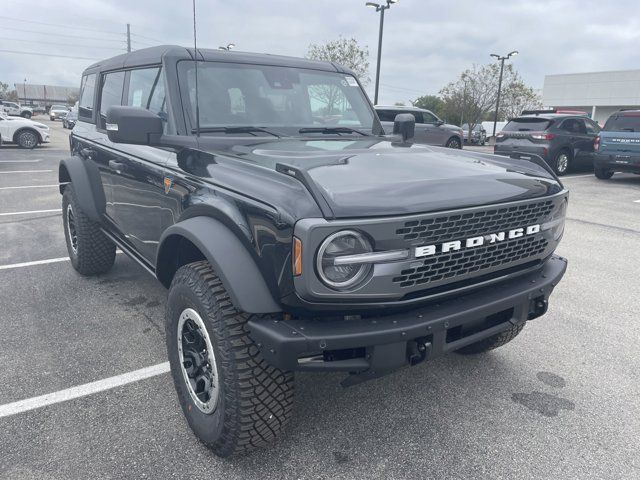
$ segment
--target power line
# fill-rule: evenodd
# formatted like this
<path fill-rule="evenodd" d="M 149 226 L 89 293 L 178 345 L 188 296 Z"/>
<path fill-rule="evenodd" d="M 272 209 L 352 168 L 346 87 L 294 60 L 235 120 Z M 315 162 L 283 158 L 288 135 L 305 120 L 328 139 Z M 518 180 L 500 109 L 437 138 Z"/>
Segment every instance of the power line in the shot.
<path fill-rule="evenodd" d="M 53 57 L 66 58 L 82 60 L 100 60 L 99 58 L 91 57 L 85 57 L 73 56 L 53 54 L 49 54 L 34 52 L 29 52 L 9 50 L 0 49 L 0 53 L 10 53 L 15 54 L 30 55 L 48 57 Z"/>
<path fill-rule="evenodd" d="M 149 40 L 156 42 L 157 42 L 160 44 L 164 44 L 167 42 L 160 40 L 145 36 L 135 33 L 132 32 L 131 35 L 134 36 L 139 37 L 144 39 Z"/>
<path fill-rule="evenodd" d="M 64 46 L 84 48 L 100 49 L 115 50 L 120 50 L 116 47 L 92 46 L 87 46 L 75 44 L 67 43 L 56 43 L 40 40 L 41 41 L 35 40 L 27 40 L 19 39 L 8 37 L 0 37 L 0 40 L 5 40 L 31 43 L 52 45 L 59 46 Z"/>
<path fill-rule="evenodd" d="M 122 43 L 122 40 L 111 39 L 101 38 L 90 38 L 73 35 L 68 35 L 56 33 L 52 33 L 40 31 L 28 30 L 2 26 L 0 29 L 10 30 L 23 32 L 40 34 L 50 36 L 55 36 L 71 38 L 86 40 L 93 40 L 102 41 L 115 42 Z"/>
<path fill-rule="evenodd" d="M 30 20 L 20 19 L 9 17 L 4 16 L 0 16 L 0 19 L 3 19 L 28 23 L 43 25 L 48 26 L 56 26 L 69 28 L 69 25 L 60 24 L 43 22 Z M 74 25 L 72 30 L 86 30 L 90 31 L 116 35 L 122 35 L 124 32 L 107 31 L 103 30 L 98 30 L 93 28 L 76 26 Z"/>

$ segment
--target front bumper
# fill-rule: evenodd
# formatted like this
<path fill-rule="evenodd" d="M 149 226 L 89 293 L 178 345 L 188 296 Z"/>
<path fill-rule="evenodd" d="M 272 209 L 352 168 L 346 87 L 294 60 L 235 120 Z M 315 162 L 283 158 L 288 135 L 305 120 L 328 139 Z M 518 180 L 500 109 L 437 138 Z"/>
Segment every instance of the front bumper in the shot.
<path fill-rule="evenodd" d="M 50 141 L 50 133 L 48 132 L 39 132 L 40 134 L 41 139 L 41 143 L 49 143 Z"/>
<path fill-rule="evenodd" d="M 593 155 L 594 168 L 598 168 L 622 172 L 640 173 L 640 155 L 626 154 L 622 153 L 616 154 L 605 154 L 597 153 Z"/>
<path fill-rule="evenodd" d="M 249 321 L 250 334 L 268 363 L 283 370 L 342 371 L 358 374 L 346 383 L 355 383 L 380 376 L 402 367 L 442 355 L 501 332 L 516 324 L 535 318 L 545 313 L 549 296 L 566 271 L 567 261 L 553 254 L 537 271 L 516 278 L 508 282 L 486 287 L 469 294 L 399 314 L 355 319 L 308 319 L 275 320 L 255 319 Z"/>

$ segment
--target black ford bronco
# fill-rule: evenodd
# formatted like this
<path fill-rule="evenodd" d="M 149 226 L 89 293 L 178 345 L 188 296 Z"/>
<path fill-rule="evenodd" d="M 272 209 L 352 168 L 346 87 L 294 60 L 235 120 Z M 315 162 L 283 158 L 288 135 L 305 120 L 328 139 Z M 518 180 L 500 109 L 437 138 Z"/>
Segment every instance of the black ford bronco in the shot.
<path fill-rule="evenodd" d="M 99 275 L 112 267 L 118 247 L 169 289 L 166 311 L 166 344 L 177 394 L 188 423 L 200 440 L 222 457 L 268 443 L 283 429 L 292 412 L 294 371 L 343 372 L 348 386 L 451 352 L 470 354 L 488 351 L 512 340 L 528 321 L 545 314 L 551 292 L 566 271 L 566 260 L 553 254 L 563 234 L 568 192 L 544 163 L 413 144 L 414 117 L 398 114 L 392 136 L 385 136 L 371 104 L 353 73 L 340 65 L 279 56 L 161 46 L 118 56 L 91 66 L 83 73 L 77 123 L 70 137 L 71 156 L 60 162 L 59 175 L 67 247 L 74 268 L 83 275 Z"/>

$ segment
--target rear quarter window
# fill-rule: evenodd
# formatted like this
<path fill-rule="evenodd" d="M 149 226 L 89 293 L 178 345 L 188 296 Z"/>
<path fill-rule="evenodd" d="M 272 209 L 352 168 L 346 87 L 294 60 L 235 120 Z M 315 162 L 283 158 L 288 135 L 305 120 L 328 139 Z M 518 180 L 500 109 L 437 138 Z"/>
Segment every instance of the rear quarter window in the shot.
<path fill-rule="evenodd" d="M 513 132 L 522 131 L 544 131 L 550 126 L 551 122 L 550 120 L 541 118 L 517 118 L 508 122 L 507 124 L 503 129 L 503 131 L 509 131 Z"/>
<path fill-rule="evenodd" d="M 622 131 L 633 132 L 640 132 L 640 113 L 635 114 L 617 115 L 613 116 L 608 119 L 604 127 L 604 131 L 617 131 L 624 132 Z"/>

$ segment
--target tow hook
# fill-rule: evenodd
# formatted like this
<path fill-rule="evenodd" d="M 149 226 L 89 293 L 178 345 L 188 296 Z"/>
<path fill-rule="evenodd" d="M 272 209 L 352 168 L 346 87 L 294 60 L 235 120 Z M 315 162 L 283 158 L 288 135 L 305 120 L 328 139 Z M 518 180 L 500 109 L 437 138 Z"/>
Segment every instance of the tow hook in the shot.
<path fill-rule="evenodd" d="M 423 339 L 416 339 L 407 343 L 407 360 L 411 366 L 417 365 L 425 360 L 430 352 L 431 348 L 431 343 Z"/>
<path fill-rule="evenodd" d="M 543 315 L 547 312 L 548 306 L 548 301 L 543 295 L 532 300 L 530 304 L 529 312 L 528 316 L 528 320 L 534 319 Z"/>

